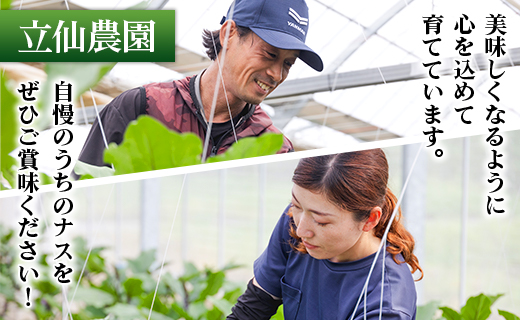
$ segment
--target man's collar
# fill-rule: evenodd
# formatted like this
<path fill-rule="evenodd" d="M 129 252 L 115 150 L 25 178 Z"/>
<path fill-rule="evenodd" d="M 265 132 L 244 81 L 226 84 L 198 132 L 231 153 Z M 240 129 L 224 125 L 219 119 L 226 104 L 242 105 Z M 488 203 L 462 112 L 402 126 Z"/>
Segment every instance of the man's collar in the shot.
<path fill-rule="evenodd" d="M 195 104 L 199 110 L 199 111 L 207 125 L 208 121 L 205 116 L 205 111 L 203 107 L 201 96 L 200 87 L 200 80 L 202 76 L 202 75 L 206 70 L 207 69 L 203 69 L 200 73 L 196 75 L 194 80 L 195 82 L 194 86 L 195 92 L 196 103 Z"/>
<path fill-rule="evenodd" d="M 206 69 L 201 70 L 198 74 L 194 76 L 194 89 L 195 97 L 196 101 L 194 101 L 195 106 L 198 108 L 200 113 L 206 124 L 208 124 L 208 120 L 206 119 L 204 106 L 203 105 L 201 95 L 200 84 L 202 76 L 206 70 Z M 247 110 L 246 112 L 242 111 L 241 114 L 243 114 L 247 117 L 250 117 L 254 112 L 255 107 L 252 104 L 246 103 L 244 109 Z"/>

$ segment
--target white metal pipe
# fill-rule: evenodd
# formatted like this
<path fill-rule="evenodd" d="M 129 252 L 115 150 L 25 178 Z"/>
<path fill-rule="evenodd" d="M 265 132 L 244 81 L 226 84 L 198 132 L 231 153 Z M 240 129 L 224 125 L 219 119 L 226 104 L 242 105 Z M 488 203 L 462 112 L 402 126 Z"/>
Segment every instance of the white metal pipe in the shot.
<path fill-rule="evenodd" d="M 266 173 L 267 173 L 265 164 L 260 164 L 258 167 L 259 173 L 258 171 L 259 187 L 258 211 L 257 232 L 257 253 L 258 255 L 262 253 L 264 248 L 265 218 L 265 201 L 266 179 Z"/>
<path fill-rule="evenodd" d="M 144 251 L 152 249 L 157 249 L 159 240 L 160 228 L 159 229 L 160 223 L 160 180 L 156 178 L 152 179 L 141 180 L 141 212 L 140 216 L 141 236 L 140 241 L 141 251 Z"/>
<path fill-rule="evenodd" d="M 115 187 L 115 221 L 116 219 L 115 228 L 115 256 L 116 266 L 118 266 L 122 261 L 122 224 L 122 184 L 118 183 Z"/>
<path fill-rule="evenodd" d="M 467 245 L 467 233 L 468 211 L 469 178 L 470 156 L 470 137 L 463 137 L 463 152 L 462 175 L 462 202 L 461 221 L 460 256 L 460 276 L 459 299 L 459 303 L 461 307 L 465 304 L 466 267 Z"/>
<path fill-rule="evenodd" d="M 224 239 L 225 233 L 225 211 L 226 179 L 227 173 L 226 169 L 219 170 L 219 198 L 218 219 L 217 223 L 218 227 L 218 236 L 217 263 L 219 268 L 223 268 L 225 261 L 224 262 L 225 253 L 224 243 L 225 237 Z"/>
<path fill-rule="evenodd" d="M 183 191 L 184 193 L 181 200 L 181 239 L 181 258 L 183 262 L 188 260 L 188 230 L 187 232 L 188 227 L 188 193 L 189 179 L 189 175 L 186 175 L 185 180 L 184 190 Z"/>

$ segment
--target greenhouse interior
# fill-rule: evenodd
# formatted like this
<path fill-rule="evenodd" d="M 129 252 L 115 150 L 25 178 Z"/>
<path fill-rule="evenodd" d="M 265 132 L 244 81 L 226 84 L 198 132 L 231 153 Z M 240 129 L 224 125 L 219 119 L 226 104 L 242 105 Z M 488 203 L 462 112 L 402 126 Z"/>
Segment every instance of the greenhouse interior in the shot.
<path fill-rule="evenodd" d="M 101 178 L 94 184 L 81 181 L 73 188 L 74 220 L 70 238 L 77 251 L 76 277 L 84 277 L 83 284 L 60 287 L 42 274 L 39 300 L 51 306 L 25 309 L 25 293 L 17 290 L 8 272 L 18 272 L 16 264 L 6 262 L 15 249 L 16 233 L 23 197 L 9 190 L 0 191 L 0 254 L 0 319 L 73 319 L 95 319 L 96 310 L 108 310 L 119 319 L 164 319 L 169 297 L 186 295 L 183 307 L 175 310 L 181 319 L 225 319 L 223 312 L 204 318 L 209 304 L 219 305 L 218 311 L 231 308 L 223 296 L 237 297 L 252 277 L 254 260 L 264 251 L 276 222 L 291 200 L 292 176 L 299 158 L 322 149 L 322 154 L 383 146 L 390 166 L 389 186 L 400 199 L 404 223 L 416 240 L 415 250 L 425 277 L 416 283 L 418 319 L 440 319 L 442 305 L 459 311 L 470 298 L 483 294 L 496 299 L 489 319 L 503 319 L 497 309 L 520 315 L 520 235 L 513 230 L 520 227 L 520 146 L 513 142 L 519 138 L 520 108 L 515 84 L 520 74 L 520 0 L 431 0 L 366 1 L 308 0 L 310 26 L 306 43 L 322 56 L 324 72 L 315 72 L 299 60 L 292 68 L 287 79 L 261 105 L 276 126 L 293 142 L 297 155 L 265 162 L 213 170 L 204 168 L 184 171 L 168 171 L 156 176 L 132 175 L 118 180 Z M 211 64 L 201 43 L 202 30 L 218 30 L 231 1 L 216 0 L 184 1 L 70 0 L 18 0 L 10 2 L 10 10 L 123 10 L 137 7 L 149 10 L 175 10 L 175 62 L 143 63 L 34 63 L 0 62 L 1 72 L 8 88 L 20 82 L 53 80 L 66 74 L 86 87 L 75 115 L 75 139 L 70 151 L 76 160 L 97 113 L 122 92 L 149 83 L 176 80 L 198 73 Z M 500 128 L 505 143 L 501 148 L 506 175 L 503 192 L 505 213 L 490 214 L 486 212 L 489 172 L 487 165 L 491 156 L 486 107 L 492 103 L 507 114 Z M 425 98 L 426 85 L 442 87 L 445 94 L 435 99 L 444 133 L 437 142 L 444 155 L 438 158 L 423 138 L 429 126 L 425 121 L 425 109 L 432 103 Z M 469 60 L 474 71 L 471 125 L 464 124 L 457 108 L 465 104 L 454 98 L 458 84 L 454 73 L 461 60 Z M 39 251 L 52 256 L 54 235 L 46 228 L 58 218 L 52 216 L 52 203 L 61 196 L 51 190 L 37 193 L 33 207 L 42 222 Z M 505 54 L 493 58 L 486 48 L 487 18 L 498 13 L 506 18 Z M 424 41 L 433 37 L 426 34 L 424 18 L 435 15 L 444 17 L 436 50 L 441 56 L 432 56 Z M 456 26 L 464 20 L 474 23 L 474 31 L 466 36 L 474 44 L 470 58 L 460 56 L 456 41 L 460 36 Z M 111 280 L 118 290 L 131 290 L 132 282 L 139 283 L 137 296 L 119 304 L 102 287 Z M 54 153 L 41 154 L 40 171 L 52 175 L 55 168 Z M 439 59 L 443 66 L 434 70 L 441 76 L 434 81 L 424 65 Z M 498 89 L 499 101 L 493 100 L 489 93 L 497 81 L 489 75 L 503 73 Z M 207 294 L 207 298 L 187 304 L 187 295 Z M 41 141 L 52 141 L 53 128 L 41 133 Z M 222 275 L 218 287 L 211 292 L 209 283 Z M 96 76 L 108 68 L 100 81 Z"/>

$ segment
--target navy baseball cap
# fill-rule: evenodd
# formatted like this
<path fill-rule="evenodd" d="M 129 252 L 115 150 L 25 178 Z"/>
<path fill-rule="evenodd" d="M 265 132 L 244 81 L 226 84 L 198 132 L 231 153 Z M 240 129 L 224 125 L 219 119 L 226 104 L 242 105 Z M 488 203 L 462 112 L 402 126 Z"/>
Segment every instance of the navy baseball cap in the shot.
<path fill-rule="evenodd" d="M 308 47 L 305 43 L 309 23 L 308 14 L 308 8 L 304 0 L 236 0 L 230 7 L 226 16 L 222 19 L 221 24 L 229 19 L 234 21 L 237 25 L 250 28 L 256 35 L 269 44 L 280 49 L 296 50 L 300 50 L 299 58 L 315 70 L 319 71 L 323 71 L 323 63 L 318 54 Z"/>

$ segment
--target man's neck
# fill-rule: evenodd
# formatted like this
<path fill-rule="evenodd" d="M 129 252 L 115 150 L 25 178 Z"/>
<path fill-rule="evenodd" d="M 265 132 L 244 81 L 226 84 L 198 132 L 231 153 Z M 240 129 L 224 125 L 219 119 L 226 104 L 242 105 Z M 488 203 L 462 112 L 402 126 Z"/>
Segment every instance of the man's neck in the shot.
<path fill-rule="evenodd" d="M 217 98 L 213 118 L 213 122 L 219 123 L 220 122 L 225 122 L 230 120 L 230 113 L 228 109 L 228 103 L 229 101 L 229 108 L 233 117 L 237 116 L 247 104 L 243 101 L 236 98 L 232 99 L 228 94 L 228 102 L 225 97 L 226 92 L 222 85 L 222 81 L 220 78 L 219 82 Z M 217 80 L 219 70 L 217 62 L 213 61 L 211 65 L 206 70 L 202 75 L 200 81 L 200 88 L 202 104 L 205 114 L 206 119 L 209 121 L 215 93 L 215 84 Z"/>

